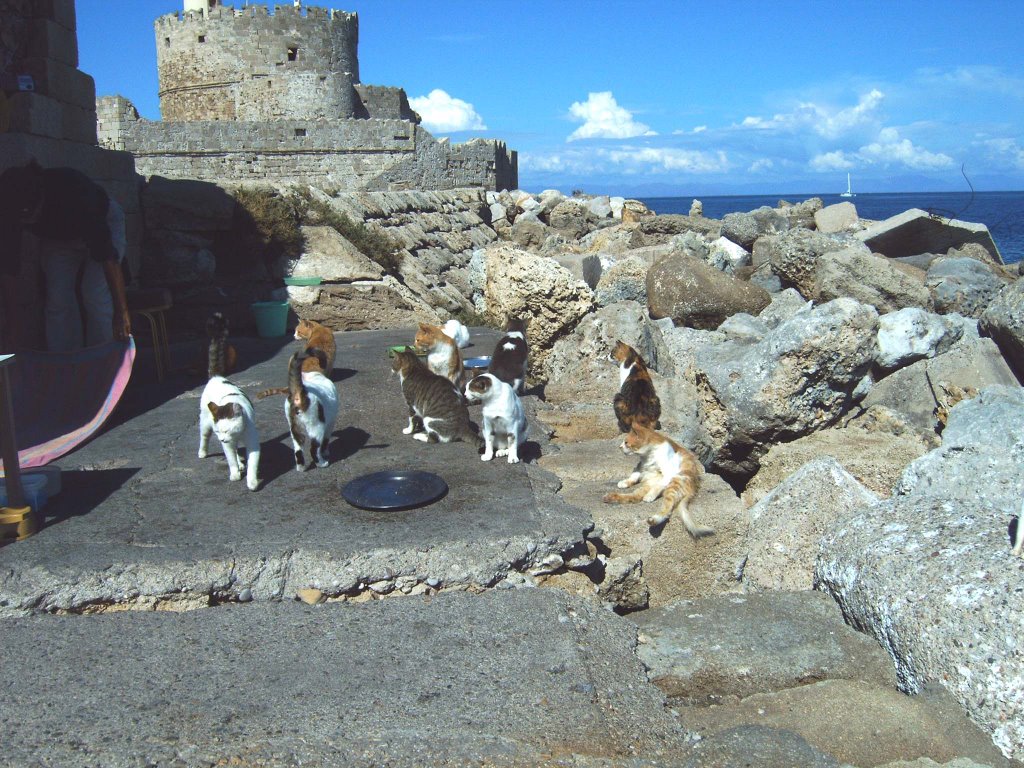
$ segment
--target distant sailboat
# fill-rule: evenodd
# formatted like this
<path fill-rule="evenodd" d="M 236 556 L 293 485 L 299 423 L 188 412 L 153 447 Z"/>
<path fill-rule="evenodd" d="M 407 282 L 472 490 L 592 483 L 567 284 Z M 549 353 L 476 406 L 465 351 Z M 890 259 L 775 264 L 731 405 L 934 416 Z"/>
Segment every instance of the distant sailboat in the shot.
<path fill-rule="evenodd" d="M 847 190 L 839 194 L 840 197 L 847 198 L 853 197 L 856 195 L 852 191 L 850 174 L 848 172 L 848 181 Z"/>

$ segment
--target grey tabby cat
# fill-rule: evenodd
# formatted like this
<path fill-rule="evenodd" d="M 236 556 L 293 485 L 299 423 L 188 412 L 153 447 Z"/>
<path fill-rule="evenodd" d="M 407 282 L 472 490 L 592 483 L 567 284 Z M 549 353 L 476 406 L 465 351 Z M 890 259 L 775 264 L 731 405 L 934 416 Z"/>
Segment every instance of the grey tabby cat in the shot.
<path fill-rule="evenodd" d="M 448 379 L 434 373 L 418 359 L 415 352 L 408 349 L 395 353 L 392 368 L 400 377 L 403 394 L 409 407 L 409 424 L 402 432 L 424 442 L 449 442 L 462 439 L 479 448 L 483 446 L 483 440 L 470 421 L 467 407 L 458 391 Z"/>

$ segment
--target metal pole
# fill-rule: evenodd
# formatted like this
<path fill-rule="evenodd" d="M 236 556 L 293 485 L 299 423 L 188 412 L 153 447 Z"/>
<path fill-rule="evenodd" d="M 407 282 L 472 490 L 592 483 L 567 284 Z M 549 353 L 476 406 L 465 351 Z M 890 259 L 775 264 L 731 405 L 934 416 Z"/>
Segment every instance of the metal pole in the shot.
<path fill-rule="evenodd" d="M 26 507 L 20 476 L 20 467 L 14 427 L 14 414 L 8 370 L 8 366 L 14 363 L 15 357 L 12 355 L 0 360 L 0 455 L 4 459 L 5 481 L 8 499 L 7 506 L 16 509 Z"/>

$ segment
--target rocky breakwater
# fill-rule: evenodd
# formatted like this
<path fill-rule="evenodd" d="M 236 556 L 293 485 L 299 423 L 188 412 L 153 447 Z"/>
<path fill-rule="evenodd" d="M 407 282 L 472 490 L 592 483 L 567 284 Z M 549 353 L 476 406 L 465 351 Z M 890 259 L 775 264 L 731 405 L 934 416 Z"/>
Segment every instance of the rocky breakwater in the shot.
<path fill-rule="evenodd" d="M 1021 513 L 1020 454 L 1013 413 L 1020 407 L 1021 282 L 1016 270 L 1001 264 L 996 246 L 973 226 L 964 240 L 954 224 L 940 238 L 944 250 L 931 253 L 935 237 L 886 253 L 885 223 L 861 222 L 852 203 L 825 208 L 816 200 L 711 219 L 700 216 L 657 216 L 633 206 L 629 215 L 598 217 L 591 201 L 546 194 L 498 196 L 491 208 L 502 241 L 473 255 L 473 303 L 481 312 L 501 306 L 487 278 L 491 253 L 500 249 L 507 270 L 548 259 L 550 272 L 575 278 L 575 292 L 556 294 L 538 284 L 532 300 L 548 316 L 577 318 L 542 338 L 536 377 L 545 387 L 538 414 L 555 438 L 542 464 L 561 476 L 565 499 L 592 512 L 597 566 L 588 564 L 583 581 L 570 567 L 550 580 L 578 593 L 595 593 L 626 614 L 669 608 L 681 600 L 710 600 L 718 611 L 738 594 L 823 590 L 838 602 L 847 621 L 887 650 L 903 692 L 931 692 L 912 701 L 930 711 L 940 733 L 963 711 L 992 738 L 1004 756 L 1022 756 L 1019 659 L 1011 647 L 1021 628 L 1017 583 L 1024 561 L 1012 557 L 1007 529 Z M 716 536 L 695 542 L 675 520 L 655 536 L 641 523 L 648 511 L 602 504 L 600 497 L 633 468 L 619 452 L 611 403 L 620 381 L 607 352 L 621 338 L 648 361 L 662 404 L 662 430 L 697 452 L 708 472 L 690 510 L 701 524 L 716 528 Z M 793 728 L 781 718 L 765 724 L 763 711 L 827 711 L 824 702 L 845 699 L 861 713 L 886 711 L 888 694 L 810 678 L 797 682 L 785 702 L 742 692 L 728 722 Z M 987 426 L 1004 432 L 989 450 L 984 428 L 965 428 L 965 417 L 999 403 Z M 916 753 L 939 761 L 968 756 L 947 740 L 941 750 Z M 993 766 L 1005 758 L 984 749 L 972 758 Z M 870 758 L 842 753 L 851 763 L 876 765 Z M 801 735 L 828 751 L 820 732 Z M 718 733 L 703 714 L 692 721 Z M 705 615 L 712 605 L 684 609 Z M 837 727 L 850 713 L 835 712 Z"/>

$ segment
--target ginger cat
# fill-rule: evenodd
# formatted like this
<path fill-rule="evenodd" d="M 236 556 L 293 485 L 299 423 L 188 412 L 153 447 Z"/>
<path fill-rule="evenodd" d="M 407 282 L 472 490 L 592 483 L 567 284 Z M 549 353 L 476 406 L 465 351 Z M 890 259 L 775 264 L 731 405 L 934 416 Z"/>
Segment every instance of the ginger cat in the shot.
<path fill-rule="evenodd" d="M 329 328 L 315 321 L 304 319 L 300 320 L 293 335 L 296 340 L 306 340 L 302 360 L 302 373 L 317 372 L 322 373 L 329 378 L 334 366 L 336 351 L 336 344 L 333 333 Z M 290 387 L 274 387 L 257 393 L 257 399 L 263 399 L 269 396 L 288 393 Z"/>
<path fill-rule="evenodd" d="M 621 445 L 624 454 L 638 454 L 641 458 L 633 474 L 618 483 L 619 488 L 639 487 L 628 493 L 611 492 L 605 495 L 602 501 L 609 503 L 653 502 L 660 496 L 663 500 L 660 511 L 646 519 L 651 528 L 659 527 L 668 521 L 674 510 L 678 509 L 684 525 L 691 537 L 698 538 L 715 534 L 714 530 L 697 526 L 688 512 L 688 504 L 697 493 L 703 471 L 702 465 L 691 451 L 667 437 L 635 422 Z"/>
<path fill-rule="evenodd" d="M 443 331 L 441 327 L 424 323 L 420 323 L 413 343 L 417 349 L 427 352 L 427 366 L 432 372 L 445 378 L 454 384 L 461 395 L 464 370 L 463 361 L 457 343 Z"/>

